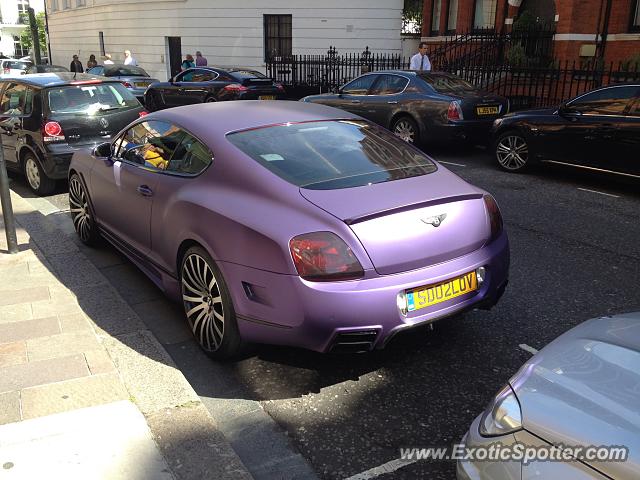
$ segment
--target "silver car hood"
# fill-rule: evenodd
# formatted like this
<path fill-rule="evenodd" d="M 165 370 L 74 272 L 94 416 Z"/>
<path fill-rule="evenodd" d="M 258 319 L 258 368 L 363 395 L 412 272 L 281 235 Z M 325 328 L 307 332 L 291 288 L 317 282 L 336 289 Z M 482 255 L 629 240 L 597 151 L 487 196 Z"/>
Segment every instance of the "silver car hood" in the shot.
<path fill-rule="evenodd" d="M 560 336 L 531 358 L 510 381 L 521 405 L 523 428 L 555 445 L 595 446 L 606 445 L 625 446 L 629 448 L 629 459 L 625 462 L 586 462 L 591 466 L 613 478 L 638 478 L 640 470 L 640 312 L 631 314 L 589 320 Z"/>

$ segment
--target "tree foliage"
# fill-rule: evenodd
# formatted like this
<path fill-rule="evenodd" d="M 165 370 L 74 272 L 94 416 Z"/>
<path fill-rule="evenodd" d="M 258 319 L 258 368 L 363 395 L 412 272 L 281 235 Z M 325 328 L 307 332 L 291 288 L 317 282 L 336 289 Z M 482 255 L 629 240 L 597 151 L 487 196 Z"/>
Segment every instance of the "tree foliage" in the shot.
<path fill-rule="evenodd" d="M 404 0 L 402 33 L 421 33 L 423 18 L 423 6 L 424 0 Z"/>
<path fill-rule="evenodd" d="M 45 56 L 47 53 L 47 47 L 45 27 L 45 16 L 44 12 L 39 12 L 36 16 L 36 22 L 38 29 L 38 33 L 41 55 Z M 31 51 L 33 44 L 30 27 L 28 26 L 20 33 L 20 41 L 23 47 Z M 29 26 L 29 15 L 21 16 L 21 21 Z"/>

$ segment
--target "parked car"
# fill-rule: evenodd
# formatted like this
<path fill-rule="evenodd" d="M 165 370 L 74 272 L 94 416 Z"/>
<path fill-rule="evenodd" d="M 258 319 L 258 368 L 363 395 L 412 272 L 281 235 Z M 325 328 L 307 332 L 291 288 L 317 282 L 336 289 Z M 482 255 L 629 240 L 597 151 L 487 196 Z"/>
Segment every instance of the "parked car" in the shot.
<path fill-rule="evenodd" d="M 56 179 L 65 179 L 72 154 L 80 149 L 94 146 L 108 140 L 145 111 L 139 103 L 120 82 L 107 80 L 89 75 L 60 72 L 30 75 L 0 80 L 0 133 L 7 167 L 25 174 L 29 187 L 39 195 L 49 194 L 54 188 Z"/>
<path fill-rule="evenodd" d="M 550 448 L 555 445 L 558 450 L 568 450 L 574 447 L 605 446 L 622 446 L 628 449 L 627 461 L 607 461 L 602 458 L 582 458 L 571 461 L 486 461 L 460 460 L 457 465 L 458 480 L 509 480 L 539 478 L 550 479 L 637 479 L 640 469 L 640 312 L 630 314 L 592 319 L 566 332 L 529 359 L 492 401 L 483 414 L 476 418 L 462 441 L 470 449 L 500 445 L 504 451 L 518 443 L 527 447 Z"/>
<path fill-rule="evenodd" d="M 362 75 L 340 88 L 337 94 L 324 94 L 305 97 L 301 101 L 318 103 L 343 109 L 366 118 L 387 128 L 406 141 L 412 143 L 461 140 L 476 141 L 486 141 L 489 135 L 493 120 L 508 112 L 508 101 L 503 97 L 486 93 L 460 78 L 447 73 L 435 72 L 400 71 L 381 71 Z"/>
<path fill-rule="evenodd" d="M 251 70 L 231 68 L 227 69 L 208 67 L 198 67 L 186 70 L 178 74 L 168 82 L 161 82 L 152 84 L 145 93 L 144 103 L 149 111 L 190 104 L 232 100 L 270 100 L 283 99 L 285 95 L 284 88 L 259 72 Z"/>
<path fill-rule="evenodd" d="M 33 65 L 29 66 L 26 72 L 27 74 L 44 73 L 67 72 L 69 72 L 69 69 L 63 66 L 44 64 L 40 65 Z"/>
<path fill-rule="evenodd" d="M 27 61 L 12 59 L 2 59 L 0 62 L 0 78 L 6 76 L 13 76 L 22 75 L 26 74 L 29 67 L 33 65 L 31 61 Z"/>
<path fill-rule="evenodd" d="M 88 70 L 87 74 L 100 75 L 107 77 L 120 80 L 141 103 L 144 103 L 144 92 L 151 83 L 158 82 L 158 79 L 150 77 L 145 70 L 137 66 L 113 64 L 114 65 L 99 65 Z"/>
<path fill-rule="evenodd" d="M 74 226 L 81 240 L 90 245 L 101 235 L 129 256 L 165 293 L 182 302 L 192 333 L 204 351 L 217 359 L 235 355 L 243 342 L 293 345 L 322 352 L 346 349 L 362 351 L 383 347 L 398 332 L 454 315 L 471 308 L 491 308 L 501 297 L 508 279 L 509 248 L 499 209 L 492 195 L 470 185 L 391 133 L 354 115 L 328 107 L 297 102 L 246 101 L 186 106 L 155 112 L 129 126 L 110 143 L 74 155 L 69 172 L 69 198 Z"/>
<path fill-rule="evenodd" d="M 496 120 L 493 127 L 495 156 L 499 166 L 506 171 L 520 172 L 539 162 L 568 165 L 590 170 L 620 174 L 625 176 L 640 178 L 640 84 L 624 84 L 597 89 L 563 103 L 559 107 L 517 112 Z"/>

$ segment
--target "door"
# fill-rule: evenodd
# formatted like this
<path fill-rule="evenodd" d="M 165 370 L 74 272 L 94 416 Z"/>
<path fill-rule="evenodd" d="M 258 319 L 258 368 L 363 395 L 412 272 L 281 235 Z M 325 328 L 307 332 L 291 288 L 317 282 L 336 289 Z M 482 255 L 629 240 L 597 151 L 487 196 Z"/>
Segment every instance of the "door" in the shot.
<path fill-rule="evenodd" d="M 383 75 L 379 75 L 370 92 L 364 100 L 364 116 L 379 124 L 388 128 L 392 117 L 394 113 L 400 110 L 401 105 L 403 98 L 403 92 L 409 82 L 408 79 L 399 75 L 387 74 Z"/>
<path fill-rule="evenodd" d="M 135 125 L 119 137 L 113 144 L 113 155 L 110 161 L 100 159 L 92 171 L 91 182 L 91 191 L 96 215 L 100 224 L 140 254 L 148 255 L 151 246 L 150 229 L 152 208 L 156 187 L 179 139 L 175 138 L 171 144 L 162 137 L 171 137 L 173 127 L 169 123 L 157 121 L 143 121 Z"/>
<path fill-rule="evenodd" d="M 169 61 L 170 73 L 171 78 L 175 77 L 181 70 L 182 57 L 181 48 L 181 37 L 167 37 L 167 45 Z"/>
<path fill-rule="evenodd" d="M 570 124 L 567 130 L 568 137 L 565 146 L 569 160 L 577 164 L 608 169 L 614 169 L 616 158 L 620 158 L 623 153 L 620 145 L 616 140 L 617 131 L 619 126 L 623 121 L 638 88 L 634 86 L 615 86 L 594 91 L 580 97 L 568 103 L 562 113 Z"/>
<path fill-rule="evenodd" d="M 615 163 L 612 167 L 617 171 L 634 175 L 640 176 L 640 98 L 636 98 L 635 102 L 631 106 L 627 114 L 618 125 L 616 132 L 616 143 L 619 144 L 621 153 L 618 158 L 612 159 Z"/>
<path fill-rule="evenodd" d="M 172 107 L 186 104 L 184 93 L 184 89 L 189 87 L 192 76 L 192 70 L 188 70 L 180 73 L 174 78 L 174 80 L 161 89 L 165 107 Z"/>
<path fill-rule="evenodd" d="M 181 105 L 189 104 L 202 103 L 214 89 L 211 83 L 218 77 L 218 74 L 208 69 L 194 69 L 182 75 L 177 96 Z"/>
<path fill-rule="evenodd" d="M 7 83 L 0 100 L 0 134 L 2 141 L 4 157 L 10 168 L 18 169 L 18 164 L 17 147 L 19 138 L 23 135 L 22 128 L 23 118 L 31 114 L 33 98 L 33 91 L 26 86 L 18 83 Z"/>
<path fill-rule="evenodd" d="M 372 86 L 377 77 L 375 74 L 367 74 L 356 79 L 345 85 L 341 90 L 339 95 L 328 104 L 335 107 L 340 108 L 355 114 L 364 116 L 364 101 Z"/>

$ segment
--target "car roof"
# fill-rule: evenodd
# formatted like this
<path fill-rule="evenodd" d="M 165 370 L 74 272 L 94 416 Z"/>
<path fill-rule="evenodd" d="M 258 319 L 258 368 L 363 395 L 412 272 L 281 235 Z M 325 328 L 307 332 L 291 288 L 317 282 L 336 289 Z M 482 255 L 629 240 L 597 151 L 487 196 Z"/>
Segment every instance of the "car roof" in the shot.
<path fill-rule="evenodd" d="M 3 78 L 2 81 L 18 81 L 21 83 L 42 87 L 52 87 L 64 85 L 69 85 L 73 82 L 90 81 L 92 80 L 104 82 L 117 82 L 114 80 L 109 80 L 104 77 L 82 73 L 64 72 L 49 72 L 45 73 L 41 73 L 24 75 L 8 78 Z"/>
<path fill-rule="evenodd" d="M 244 100 L 246 101 L 219 102 L 189 105 L 162 110 L 150 114 L 143 118 L 150 120 L 161 120 L 175 123 L 191 132 L 203 140 L 219 138 L 231 132 L 282 124 L 341 119 L 361 119 L 346 111 L 319 104 L 294 101 L 277 100 L 273 101 L 257 100 Z"/>

